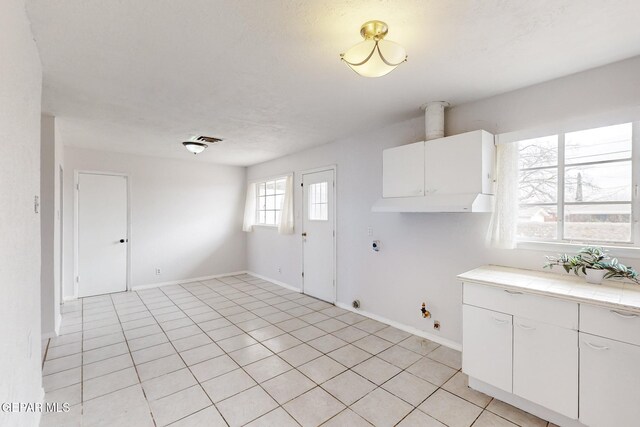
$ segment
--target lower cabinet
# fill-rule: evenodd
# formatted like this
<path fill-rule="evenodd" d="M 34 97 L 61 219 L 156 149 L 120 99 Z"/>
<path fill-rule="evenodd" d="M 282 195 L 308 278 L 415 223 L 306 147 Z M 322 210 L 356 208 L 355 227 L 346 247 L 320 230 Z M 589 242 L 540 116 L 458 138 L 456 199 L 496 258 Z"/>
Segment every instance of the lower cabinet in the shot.
<path fill-rule="evenodd" d="M 573 419 L 578 418 L 578 331 L 514 316 L 513 325 L 513 394 L 545 407 Z"/>
<path fill-rule="evenodd" d="M 463 283 L 463 338 L 462 367 L 464 372 L 473 378 L 566 417 L 560 424 L 574 425 L 577 419 L 581 425 L 592 427 L 640 427 L 640 311 L 617 305 L 604 306 L 572 301 L 562 295 L 554 296 L 538 295 L 516 287 L 504 288 L 477 283 Z M 519 399 L 511 399 L 524 405 Z"/>
<path fill-rule="evenodd" d="M 590 427 L 634 427 L 640 425 L 640 394 L 638 390 L 640 383 L 640 346 L 620 342 L 580 332 L 579 340 L 580 352 L 580 421 Z"/>
<path fill-rule="evenodd" d="M 512 392 L 512 316 L 468 305 L 463 305 L 463 348 L 462 359 L 463 371 L 470 376 L 508 392 Z"/>

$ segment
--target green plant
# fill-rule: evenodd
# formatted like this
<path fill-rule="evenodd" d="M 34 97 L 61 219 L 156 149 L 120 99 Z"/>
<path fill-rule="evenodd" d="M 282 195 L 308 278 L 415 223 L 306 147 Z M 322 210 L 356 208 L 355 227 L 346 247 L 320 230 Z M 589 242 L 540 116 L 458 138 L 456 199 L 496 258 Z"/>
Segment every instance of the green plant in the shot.
<path fill-rule="evenodd" d="M 570 256 L 566 254 L 556 256 L 546 256 L 547 262 L 543 267 L 552 269 L 556 265 L 562 266 L 567 273 L 574 272 L 577 276 L 580 272 L 586 274 L 587 269 L 607 270 L 604 276 L 605 279 L 612 278 L 616 278 L 627 279 L 637 284 L 640 284 L 637 271 L 631 267 L 623 265 L 615 258 L 611 258 L 605 249 L 598 247 L 584 247 L 574 256 Z"/>

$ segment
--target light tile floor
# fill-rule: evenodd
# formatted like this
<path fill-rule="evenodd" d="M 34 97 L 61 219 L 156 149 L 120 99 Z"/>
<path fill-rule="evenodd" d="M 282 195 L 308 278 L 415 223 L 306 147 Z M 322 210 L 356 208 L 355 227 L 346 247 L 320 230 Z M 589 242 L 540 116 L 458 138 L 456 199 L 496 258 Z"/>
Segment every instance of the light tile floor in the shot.
<path fill-rule="evenodd" d="M 247 275 L 243 275 L 139 291 L 87 298 L 64 304 L 62 334 L 50 341 L 43 368 L 43 384 L 48 402 L 67 402 L 73 406 L 69 413 L 44 414 L 41 426 L 275 426 L 452 426 L 548 426 L 547 422 L 468 388 L 466 376 L 460 371 L 460 353 L 387 325 Z"/>

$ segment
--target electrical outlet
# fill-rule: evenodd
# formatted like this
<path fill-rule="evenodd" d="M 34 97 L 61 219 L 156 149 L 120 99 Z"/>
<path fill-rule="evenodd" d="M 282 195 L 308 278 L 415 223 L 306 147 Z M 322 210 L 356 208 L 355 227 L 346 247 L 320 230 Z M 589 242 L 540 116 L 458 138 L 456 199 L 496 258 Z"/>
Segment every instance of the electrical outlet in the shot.
<path fill-rule="evenodd" d="M 281 267 L 278 267 L 277 272 L 278 270 L 278 274 L 279 272 L 281 275 L 282 271 Z"/>
<path fill-rule="evenodd" d="M 161 270 L 160 268 L 156 268 L 155 271 L 155 275 L 161 275 Z"/>
<path fill-rule="evenodd" d="M 373 229 L 370 225 L 367 229 L 367 235 L 369 236 L 373 236 Z"/>

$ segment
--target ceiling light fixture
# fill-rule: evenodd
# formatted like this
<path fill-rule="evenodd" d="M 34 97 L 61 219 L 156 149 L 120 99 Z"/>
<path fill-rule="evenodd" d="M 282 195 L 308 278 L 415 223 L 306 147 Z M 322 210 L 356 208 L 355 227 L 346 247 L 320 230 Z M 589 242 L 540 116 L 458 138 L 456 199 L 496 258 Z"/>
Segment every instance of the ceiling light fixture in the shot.
<path fill-rule="evenodd" d="M 406 50 L 398 44 L 384 39 L 388 32 L 388 28 L 387 24 L 381 21 L 373 20 L 363 24 L 361 28 L 360 33 L 365 40 L 354 46 L 344 53 L 340 55 L 341 59 L 353 70 L 361 76 L 370 77 L 380 77 L 385 75 L 392 71 L 399 65 L 407 60 Z"/>
<path fill-rule="evenodd" d="M 182 142 L 183 146 L 188 150 L 195 155 L 200 153 L 202 152 L 208 147 L 206 143 L 199 142 L 193 141 L 184 141 L 186 142 Z"/>
<path fill-rule="evenodd" d="M 198 154 L 204 151 L 209 145 L 207 144 L 214 144 L 219 143 L 223 139 L 215 137 L 202 135 L 196 135 L 192 137 L 189 140 L 182 143 L 185 148 L 194 154 Z"/>

